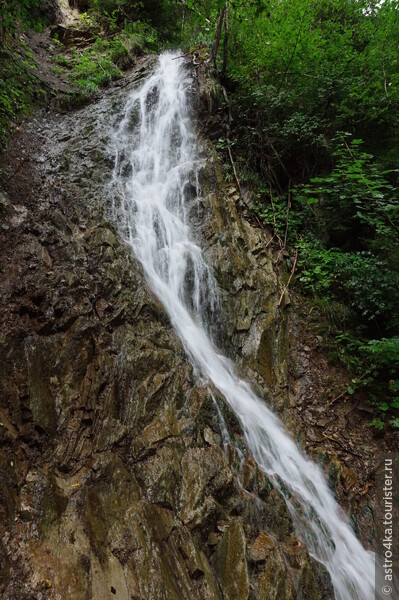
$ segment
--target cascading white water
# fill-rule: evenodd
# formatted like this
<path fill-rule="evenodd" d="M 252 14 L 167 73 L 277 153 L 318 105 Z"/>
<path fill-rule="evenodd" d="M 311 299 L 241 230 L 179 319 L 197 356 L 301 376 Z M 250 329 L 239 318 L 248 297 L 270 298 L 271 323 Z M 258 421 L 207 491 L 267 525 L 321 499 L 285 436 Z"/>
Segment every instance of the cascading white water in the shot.
<path fill-rule="evenodd" d="M 350 527 L 344 514 L 333 498 L 320 467 L 305 457 L 279 420 L 254 393 L 246 382 L 239 378 L 234 366 L 216 347 L 206 332 L 204 315 L 207 310 L 215 310 L 217 306 L 217 287 L 198 245 L 193 240 L 187 220 L 187 196 L 193 180 L 201 167 L 196 139 L 191 122 L 188 93 L 192 81 L 184 62 L 177 54 L 166 53 L 161 56 L 155 70 L 140 89 L 132 91 L 124 107 L 123 118 L 113 133 L 115 159 L 112 186 L 114 216 L 124 237 L 143 266 L 148 283 L 163 303 L 193 363 L 223 395 L 240 420 L 247 444 L 259 466 L 281 489 L 293 518 L 298 536 L 306 543 L 310 553 L 329 570 L 337 600 L 371 600 L 374 596 L 374 555 L 363 548 Z"/>

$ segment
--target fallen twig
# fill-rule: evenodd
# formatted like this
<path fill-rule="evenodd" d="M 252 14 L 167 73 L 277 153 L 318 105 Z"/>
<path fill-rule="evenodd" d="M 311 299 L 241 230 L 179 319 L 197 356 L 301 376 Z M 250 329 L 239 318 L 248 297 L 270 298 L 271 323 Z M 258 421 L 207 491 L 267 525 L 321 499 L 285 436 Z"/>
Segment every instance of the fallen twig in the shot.
<path fill-rule="evenodd" d="M 279 308 L 283 299 L 284 295 L 288 288 L 295 271 L 296 266 L 297 262 L 298 254 L 298 250 L 296 250 L 295 258 L 294 261 L 290 276 L 286 285 L 281 293 L 277 306 Z"/>
<path fill-rule="evenodd" d="M 345 422 L 345 427 L 347 426 L 349 421 L 349 417 L 354 411 L 357 407 L 360 402 L 360 398 L 361 400 L 360 396 L 354 405 L 345 415 L 345 419 L 346 423 Z"/>
<path fill-rule="evenodd" d="M 314 441 L 309 443 L 308 446 L 309 447 L 321 444 L 326 440 L 327 440 L 338 445 L 341 449 L 344 452 L 360 458 L 363 458 L 359 454 L 353 451 L 346 447 L 339 441 L 334 438 L 327 436 L 323 435 L 324 440 L 320 440 Z"/>
<path fill-rule="evenodd" d="M 286 247 L 288 231 L 289 221 L 289 213 L 291 206 L 291 179 L 289 182 L 288 191 L 287 204 L 286 221 L 286 225 L 284 239 L 283 246 L 284 250 Z"/>
<path fill-rule="evenodd" d="M 361 455 L 351 450 L 344 445 L 338 440 L 329 436 L 327 436 L 323 434 L 323 437 L 331 442 L 336 444 L 345 452 L 357 457 L 362 458 Z"/>
<path fill-rule="evenodd" d="M 346 395 L 348 393 L 348 389 L 347 386 L 344 390 L 329 403 L 329 407 L 333 405 Z M 358 378 L 358 381 L 362 380 L 368 373 L 369 372 L 366 372 Z"/>
<path fill-rule="evenodd" d="M 265 249 L 269 247 L 269 244 L 270 246 L 276 236 L 273 232 L 273 235 L 272 236 L 265 246 Z"/>
<path fill-rule="evenodd" d="M 14 172 L 3 182 L 3 185 L 6 185 L 20 170 L 25 162 L 29 161 L 29 159 L 28 157 L 24 157 L 20 162 L 18 166 Z"/>

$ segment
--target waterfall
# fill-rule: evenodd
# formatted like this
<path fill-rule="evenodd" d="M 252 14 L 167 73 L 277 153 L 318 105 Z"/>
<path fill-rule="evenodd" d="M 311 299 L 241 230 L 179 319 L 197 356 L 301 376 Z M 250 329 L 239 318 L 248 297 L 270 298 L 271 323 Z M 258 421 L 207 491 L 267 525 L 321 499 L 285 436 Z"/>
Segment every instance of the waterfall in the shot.
<path fill-rule="evenodd" d="M 320 467 L 303 454 L 279 420 L 253 391 L 247 382 L 239 378 L 235 367 L 216 346 L 207 332 L 206 315 L 219 309 L 217 286 L 200 248 L 193 238 L 188 217 L 188 199 L 201 166 L 201 160 L 190 114 L 189 90 L 193 80 L 182 59 L 175 54 L 167 53 L 161 56 L 155 69 L 141 87 L 130 92 L 123 109 L 122 118 L 111 134 L 115 160 L 112 180 L 113 214 L 121 233 L 142 265 L 149 285 L 162 302 L 193 364 L 222 394 L 240 420 L 247 445 L 260 467 L 283 493 L 294 522 L 297 534 L 306 544 L 311 555 L 326 567 L 331 577 L 337 600 L 371 600 L 374 596 L 374 555 L 364 549 L 348 524 L 346 517 L 334 499 Z"/>

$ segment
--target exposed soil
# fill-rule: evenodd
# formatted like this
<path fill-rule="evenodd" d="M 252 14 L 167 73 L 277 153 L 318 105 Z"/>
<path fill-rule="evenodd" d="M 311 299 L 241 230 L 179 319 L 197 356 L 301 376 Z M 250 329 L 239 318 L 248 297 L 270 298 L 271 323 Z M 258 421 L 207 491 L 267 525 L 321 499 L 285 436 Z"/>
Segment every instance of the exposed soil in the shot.
<path fill-rule="evenodd" d="M 374 529 L 372 516 L 375 499 L 374 475 L 384 455 L 399 448 L 399 432 L 393 432 L 383 435 L 370 426 L 374 411 L 364 395 L 359 392 L 353 397 L 346 392 L 351 377 L 344 367 L 332 364 L 328 356 L 329 342 L 320 335 L 320 328 L 312 314 L 311 302 L 292 292 L 292 307 L 290 313 L 290 407 L 295 413 L 303 436 L 302 442 L 309 455 L 325 465 L 326 475 L 342 506 L 351 516 L 354 527 L 364 544 L 374 546 Z"/>

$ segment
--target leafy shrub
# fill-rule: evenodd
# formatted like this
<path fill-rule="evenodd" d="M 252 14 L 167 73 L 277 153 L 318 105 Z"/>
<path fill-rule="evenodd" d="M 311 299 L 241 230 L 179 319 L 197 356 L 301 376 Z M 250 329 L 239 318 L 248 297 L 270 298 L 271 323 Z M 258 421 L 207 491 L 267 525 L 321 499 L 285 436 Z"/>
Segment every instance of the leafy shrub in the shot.
<path fill-rule="evenodd" d="M 81 53 L 75 52 L 70 77 L 71 81 L 84 93 L 91 94 L 97 90 L 99 86 L 116 78 L 122 75 L 121 69 L 115 65 L 110 56 L 109 49 L 109 42 L 104 40 L 100 40 L 92 46 Z"/>
<path fill-rule="evenodd" d="M 6 33 L 13 35 L 15 34 L 18 26 L 25 27 L 35 25 L 37 22 L 37 10 L 40 6 L 40 0 L 0 0 L 0 41 L 2 41 Z"/>
<path fill-rule="evenodd" d="M 137 55 L 141 53 L 156 41 L 156 34 L 149 25 L 139 22 L 128 25 L 110 39 L 98 37 L 91 46 L 82 51 L 75 51 L 71 54 L 65 55 L 60 54 L 56 58 L 57 64 L 65 69 L 64 73 L 70 80 L 83 94 L 90 95 L 97 91 L 98 87 L 124 75 L 122 69 L 133 63 Z"/>
<path fill-rule="evenodd" d="M 146 36 L 151 28 L 152 31 L 152 43 L 159 37 L 165 40 L 180 37 L 180 19 L 182 12 L 182 8 L 178 3 L 173 0 L 147 0 L 144 2 L 131 2 L 131 0 L 89 0 L 89 15 L 95 15 L 111 32 L 119 29 L 131 27 L 136 28 L 137 23 L 145 24 L 146 32 Z M 135 31 L 134 33 L 139 35 L 143 39 L 143 32 Z M 146 44 L 151 40 L 147 39 Z"/>
<path fill-rule="evenodd" d="M 338 246 L 350 249 L 372 248 L 379 252 L 392 250 L 397 244 L 397 231 L 399 227 L 399 197 L 397 189 L 386 180 L 385 176 L 393 171 L 383 173 L 378 165 L 373 160 L 373 156 L 361 150 L 362 139 L 354 139 L 349 142 L 347 134 L 341 134 L 335 139 L 336 147 L 332 155 L 336 160 L 335 168 L 326 176 L 312 177 L 310 184 L 296 187 L 296 197 L 305 203 L 315 207 L 319 223 L 319 231 L 327 237 L 326 242 L 331 246 Z"/>
<path fill-rule="evenodd" d="M 5 146 L 9 133 L 10 127 L 17 118 L 28 115 L 31 110 L 32 103 L 41 98 L 45 92 L 41 89 L 35 76 L 36 65 L 31 53 L 27 47 L 21 44 L 18 53 L 4 48 L 0 51 L 0 146 Z"/>
<path fill-rule="evenodd" d="M 357 337 L 350 332 L 343 332 L 336 335 L 336 345 L 331 355 L 332 358 L 337 358 L 351 371 L 353 376 L 348 389 L 348 394 L 354 394 L 360 390 L 367 394 L 376 409 L 376 415 L 370 424 L 377 429 L 383 430 L 387 421 L 395 429 L 399 429 L 399 336 L 377 340 L 367 340 Z"/>
<path fill-rule="evenodd" d="M 379 416 L 374 419 L 371 424 L 381 430 L 384 426 L 384 421 L 388 418 L 389 422 L 393 428 L 399 429 L 399 337 L 393 337 L 391 338 L 383 338 L 379 340 L 370 340 L 367 345 L 362 347 L 365 362 L 368 367 L 369 378 L 365 385 L 368 389 L 373 400 L 379 412 Z"/>
<path fill-rule="evenodd" d="M 351 309 L 356 316 L 357 323 L 362 325 L 367 330 L 374 331 L 383 330 L 390 325 L 395 314 L 398 315 L 399 297 L 398 277 L 392 271 L 387 262 L 374 256 L 369 252 L 344 252 L 335 248 L 329 249 L 323 248 L 320 244 L 310 243 L 302 241 L 298 244 L 300 249 L 299 262 L 300 271 L 299 280 L 306 291 L 328 300 L 341 302 Z"/>

